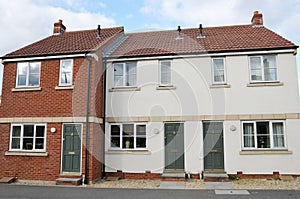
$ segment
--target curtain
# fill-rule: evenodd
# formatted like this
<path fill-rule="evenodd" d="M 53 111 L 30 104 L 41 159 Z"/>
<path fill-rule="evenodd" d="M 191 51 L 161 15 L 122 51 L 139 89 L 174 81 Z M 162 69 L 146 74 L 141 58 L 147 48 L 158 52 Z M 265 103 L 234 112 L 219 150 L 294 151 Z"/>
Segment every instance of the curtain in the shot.
<path fill-rule="evenodd" d="M 284 134 L 283 127 L 283 123 L 274 123 L 272 124 L 273 126 L 273 137 L 274 147 L 277 148 L 281 148 L 285 147 L 284 140 Z"/>
<path fill-rule="evenodd" d="M 254 136 L 254 127 L 253 123 L 244 123 L 243 125 L 244 141 L 244 147 L 249 148 L 255 147 Z"/>

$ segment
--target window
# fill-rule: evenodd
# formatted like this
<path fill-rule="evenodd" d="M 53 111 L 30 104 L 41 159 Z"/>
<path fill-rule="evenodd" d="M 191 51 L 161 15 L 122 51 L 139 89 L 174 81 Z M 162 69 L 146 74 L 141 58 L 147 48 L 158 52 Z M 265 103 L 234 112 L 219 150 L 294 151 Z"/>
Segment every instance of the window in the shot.
<path fill-rule="evenodd" d="M 72 85 L 72 81 L 73 67 L 73 60 L 71 59 L 67 60 L 61 60 L 60 63 L 60 73 L 59 82 L 59 86 L 68 86 Z"/>
<path fill-rule="evenodd" d="M 19 151 L 45 151 L 46 128 L 47 127 L 43 124 L 13 124 L 11 127 L 11 133 L 10 150 Z"/>
<path fill-rule="evenodd" d="M 267 55 L 269 56 L 256 56 L 250 57 L 250 78 L 251 82 L 261 82 L 263 81 L 268 82 L 276 81 L 278 80 L 277 73 L 276 56 L 272 55 Z"/>
<path fill-rule="evenodd" d="M 243 122 L 243 148 L 246 149 L 279 149 L 286 148 L 285 137 L 284 122 L 282 121 L 250 121 L 248 122 Z"/>
<path fill-rule="evenodd" d="M 146 147 L 146 124 L 111 124 L 110 126 L 110 130 L 111 148 L 118 149 L 145 149 Z"/>
<path fill-rule="evenodd" d="M 171 80 L 171 61 L 160 61 L 160 86 L 170 86 L 172 85 Z"/>
<path fill-rule="evenodd" d="M 226 78 L 225 63 L 225 59 L 223 58 L 213 58 L 212 60 L 212 64 L 213 80 L 213 84 L 225 84 L 226 82 Z"/>
<path fill-rule="evenodd" d="M 40 62 L 23 62 L 17 64 L 17 78 L 16 83 L 17 87 L 38 87 L 40 83 Z"/>
<path fill-rule="evenodd" d="M 114 87 L 131 87 L 136 86 L 136 63 L 134 62 L 130 62 L 128 63 L 115 63 L 113 69 L 114 67 Z"/>

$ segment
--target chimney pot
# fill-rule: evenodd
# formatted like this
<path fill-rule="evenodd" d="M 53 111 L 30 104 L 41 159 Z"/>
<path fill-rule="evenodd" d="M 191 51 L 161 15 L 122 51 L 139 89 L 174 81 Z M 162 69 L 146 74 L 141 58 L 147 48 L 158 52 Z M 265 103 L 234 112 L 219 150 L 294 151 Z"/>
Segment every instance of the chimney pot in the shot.
<path fill-rule="evenodd" d="M 56 21 L 54 24 L 53 34 L 55 35 L 59 35 L 63 34 L 66 30 L 66 28 L 63 24 L 62 22 L 63 22 L 60 18 L 57 23 Z"/>
<path fill-rule="evenodd" d="M 257 11 L 254 11 L 253 18 L 252 16 L 251 22 L 253 26 L 262 26 L 263 24 L 263 15 Z"/>

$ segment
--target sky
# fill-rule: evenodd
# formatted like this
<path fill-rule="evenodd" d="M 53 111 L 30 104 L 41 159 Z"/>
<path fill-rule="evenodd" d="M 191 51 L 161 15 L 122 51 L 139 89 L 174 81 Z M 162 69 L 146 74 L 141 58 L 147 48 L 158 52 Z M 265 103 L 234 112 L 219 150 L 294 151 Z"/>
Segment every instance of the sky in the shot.
<path fill-rule="evenodd" d="M 68 31 L 91 29 L 96 29 L 99 23 L 102 28 L 118 26 L 124 26 L 125 32 L 131 32 L 157 30 L 174 29 L 179 25 L 183 28 L 198 28 L 200 23 L 205 27 L 250 24 L 253 13 L 256 10 L 263 14 L 264 25 L 282 36 L 300 46 L 300 0 L 222 0 L 215 0 L 211 1 L 203 0 L 83 0 L 0 0 L 0 56 L 4 55 L 39 40 L 52 35 L 54 22 L 61 18 Z M 300 54 L 297 55 L 298 69 L 298 77 L 300 77 Z M 2 66 L 0 63 L 0 92 L 2 85 Z"/>

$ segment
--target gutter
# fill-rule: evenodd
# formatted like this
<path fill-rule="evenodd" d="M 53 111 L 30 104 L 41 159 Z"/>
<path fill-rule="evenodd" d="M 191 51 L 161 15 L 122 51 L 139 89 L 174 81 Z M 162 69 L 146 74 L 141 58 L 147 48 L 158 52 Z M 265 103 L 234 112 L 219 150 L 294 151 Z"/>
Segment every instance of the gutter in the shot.
<path fill-rule="evenodd" d="M 88 71 L 87 88 L 86 105 L 86 137 L 85 156 L 85 184 L 88 184 L 89 180 L 89 141 L 90 127 L 89 123 L 90 107 L 90 94 L 91 76 L 91 65 L 92 63 L 91 56 L 92 55 L 88 54 L 85 56 L 88 62 Z"/>

